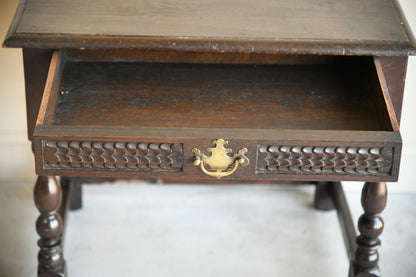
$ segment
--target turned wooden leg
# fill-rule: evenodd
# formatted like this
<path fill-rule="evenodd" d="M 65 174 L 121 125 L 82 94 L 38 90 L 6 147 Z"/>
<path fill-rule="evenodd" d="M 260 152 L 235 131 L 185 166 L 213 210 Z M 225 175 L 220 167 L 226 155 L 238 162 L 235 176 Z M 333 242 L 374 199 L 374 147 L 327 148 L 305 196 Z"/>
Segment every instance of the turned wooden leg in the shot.
<path fill-rule="evenodd" d="M 319 182 L 317 183 L 316 183 L 314 207 L 319 210 L 326 211 L 332 210 L 335 209 L 335 206 L 332 195 L 333 188 L 332 187 L 334 184 L 331 182 Z"/>
<path fill-rule="evenodd" d="M 385 182 L 367 182 L 362 189 L 361 203 L 365 213 L 358 219 L 358 227 L 360 234 L 357 239 L 357 248 L 355 253 L 354 266 L 354 277 L 371 277 L 380 276 L 378 265 L 379 256 L 378 254 L 378 250 L 381 244 L 380 240 L 378 238 L 382 232 L 384 224 L 382 219 L 379 214 L 383 211 L 386 205 L 387 197 L 387 187 Z"/>
<path fill-rule="evenodd" d="M 36 222 L 36 230 L 40 237 L 38 244 L 40 248 L 38 255 L 38 276 L 41 277 L 53 276 L 60 277 L 65 276 L 65 262 L 63 256 L 61 242 L 61 236 L 63 229 L 63 223 L 61 217 L 57 212 L 60 206 L 62 199 L 62 191 L 59 183 L 55 177 L 47 176 L 39 176 L 35 185 L 34 192 L 34 202 L 40 214 Z"/>

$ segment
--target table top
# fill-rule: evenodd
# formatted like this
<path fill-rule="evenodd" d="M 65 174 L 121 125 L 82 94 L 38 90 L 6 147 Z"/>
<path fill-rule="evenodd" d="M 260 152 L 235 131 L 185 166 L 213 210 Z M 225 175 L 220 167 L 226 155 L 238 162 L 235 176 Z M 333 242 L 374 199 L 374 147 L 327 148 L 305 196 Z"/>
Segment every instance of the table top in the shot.
<path fill-rule="evenodd" d="M 258 52 L 322 54 L 408 55 L 416 53 L 415 39 L 408 27 L 399 5 L 395 0 L 236 0 L 214 0 L 210 1 L 190 0 L 122 0 L 118 1 L 108 0 L 22 0 L 4 44 L 11 47 L 78 48 L 141 48 L 201 51 Z"/>

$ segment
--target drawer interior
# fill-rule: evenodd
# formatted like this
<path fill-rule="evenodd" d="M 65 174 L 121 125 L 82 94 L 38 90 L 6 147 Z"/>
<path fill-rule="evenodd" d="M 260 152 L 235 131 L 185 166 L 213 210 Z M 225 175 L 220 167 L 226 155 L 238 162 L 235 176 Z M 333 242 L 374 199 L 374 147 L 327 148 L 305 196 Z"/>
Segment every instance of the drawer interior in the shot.
<path fill-rule="evenodd" d="M 96 126 L 182 128 L 225 128 L 270 129 L 325 130 L 347 130 L 392 131 L 392 124 L 384 124 L 381 118 L 386 107 L 375 102 L 374 87 L 370 80 L 376 77 L 370 69 L 371 59 L 355 58 L 344 62 L 321 64 L 234 65 L 230 64 L 154 63 L 133 62 L 67 61 L 63 63 L 62 78 L 54 93 L 57 94 L 56 104 L 52 108 L 51 126 Z"/>
<path fill-rule="evenodd" d="M 101 56 L 96 53 L 90 56 L 75 55 L 62 50 L 54 52 L 34 134 L 34 143 L 37 173 L 71 176 L 96 176 L 160 178 L 209 178 L 192 164 L 194 147 L 206 153 L 215 138 L 229 140 L 230 150 L 247 149 L 247 158 L 251 161 L 244 170 L 239 170 L 229 178 L 248 180 L 278 179 L 283 180 L 336 180 L 390 181 L 397 180 L 402 142 L 397 121 L 381 66 L 376 57 L 293 56 L 250 57 L 249 62 L 242 62 L 238 58 L 210 61 L 181 62 L 180 58 L 171 55 L 149 59 L 132 55 L 114 57 L 107 53 Z"/>

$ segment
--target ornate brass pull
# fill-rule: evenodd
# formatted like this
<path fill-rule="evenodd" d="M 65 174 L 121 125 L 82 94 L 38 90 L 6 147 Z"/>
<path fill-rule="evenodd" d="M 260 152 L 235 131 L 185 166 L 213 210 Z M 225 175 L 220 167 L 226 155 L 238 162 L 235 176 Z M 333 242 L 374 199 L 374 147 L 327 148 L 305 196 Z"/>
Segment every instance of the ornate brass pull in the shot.
<path fill-rule="evenodd" d="M 233 150 L 225 147 L 228 142 L 223 139 L 218 139 L 211 142 L 216 146 L 206 150 L 212 155 L 208 156 L 202 154 L 200 150 L 195 148 L 191 149 L 195 156 L 193 160 L 194 165 L 200 166 L 203 172 L 210 176 L 217 177 L 218 179 L 222 177 L 227 176 L 235 172 L 239 164 L 244 167 L 249 164 L 249 160 L 244 154 L 248 152 L 247 148 L 240 149 L 237 154 L 233 154 L 232 156 L 227 155 Z M 207 170 L 204 164 L 207 164 L 213 171 Z M 230 171 L 226 171 L 233 163 L 234 165 Z"/>

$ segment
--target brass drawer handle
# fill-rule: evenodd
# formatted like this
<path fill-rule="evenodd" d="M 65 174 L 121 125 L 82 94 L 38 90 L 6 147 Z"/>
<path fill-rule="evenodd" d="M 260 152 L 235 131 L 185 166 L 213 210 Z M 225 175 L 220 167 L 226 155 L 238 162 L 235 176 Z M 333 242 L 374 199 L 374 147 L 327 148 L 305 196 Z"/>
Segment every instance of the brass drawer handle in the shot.
<path fill-rule="evenodd" d="M 249 160 L 244 154 L 248 152 L 247 148 L 240 149 L 237 154 L 230 156 L 226 153 L 231 153 L 233 149 L 225 148 L 225 145 L 229 142 L 222 139 L 218 139 L 211 142 L 216 146 L 206 150 L 212 155 L 208 156 L 202 154 L 200 150 L 196 148 L 193 148 L 192 151 L 194 154 L 193 164 L 200 167 L 203 172 L 210 176 L 217 177 L 218 179 L 222 177 L 227 176 L 235 172 L 239 164 L 244 167 L 249 164 Z M 213 171 L 207 170 L 204 164 L 207 164 Z M 226 171 L 233 163 L 234 165 L 230 171 Z"/>

